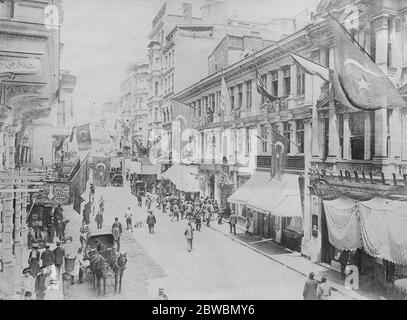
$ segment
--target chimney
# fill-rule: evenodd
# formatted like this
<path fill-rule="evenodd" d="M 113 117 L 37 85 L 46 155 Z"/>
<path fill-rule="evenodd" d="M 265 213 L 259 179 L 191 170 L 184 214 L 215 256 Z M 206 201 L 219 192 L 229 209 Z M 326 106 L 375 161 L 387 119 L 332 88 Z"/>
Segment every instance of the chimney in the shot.
<path fill-rule="evenodd" d="M 192 24 L 192 3 L 188 3 L 184 2 L 183 4 L 182 2 L 182 6 L 184 18 L 186 24 Z"/>

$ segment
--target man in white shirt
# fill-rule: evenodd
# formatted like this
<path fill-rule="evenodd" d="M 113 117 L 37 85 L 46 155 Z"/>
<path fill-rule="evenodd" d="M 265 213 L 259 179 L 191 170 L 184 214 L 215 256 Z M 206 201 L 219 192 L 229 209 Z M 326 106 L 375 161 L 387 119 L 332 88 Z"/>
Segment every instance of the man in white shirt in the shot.
<path fill-rule="evenodd" d="M 131 229 L 131 231 L 133 231 L 132 220 L 132 214 L 131 209 L 129 206 L 125 214 L 125 218 L 127 226 L 127 230 Z"/>

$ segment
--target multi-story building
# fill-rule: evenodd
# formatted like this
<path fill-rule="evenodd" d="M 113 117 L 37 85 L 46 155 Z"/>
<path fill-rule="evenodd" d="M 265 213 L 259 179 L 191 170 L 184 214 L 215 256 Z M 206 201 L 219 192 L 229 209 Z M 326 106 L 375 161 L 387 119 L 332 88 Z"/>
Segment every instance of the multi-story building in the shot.
<path fill-rule="evenodd" d="M 27 208 L 29 200 L 28 188 L 32 177 L 31 173 L 17 167 L 39 162 L 39 156 L 35 156 L 36 149 L 44 142 L 40 133 L 43 119 L 50 117 L 51 111 L 57 108 L 58 101 L 60 44 L 59 31 L 62 13 L 59 1 L 46 0 L 42 1 L 7 1 L 1 1 L 0 8 L 0 150 L 0 178 L 2 189 L 0 196 L 1 217 L 0 224 L 0 296 L 14 295 L 17 290 L 17 282 L 21 273 L 21 268 L 27 264 L 23 254 L 27 249 Z M 52 155 L 52 141 L 49 145 L 49 154 Z"/>
<path fill-rule="evenodd" d="M 330 84 L 306 73 L 302 67 L 294 62 L 289 51 L 294 52 L 335 72 L 335 51 L 344 44 L 335 43 L 328 11 L 336 15 L 367 53 L 387 75 L 401 95 L 405 97 L 406 70 L 405 65 L 407 52 L 403 44 L 405 37 L 407 4 L 401 1 L 352 1 L 335 1 L 323 0 L 319 5 L 310 24 L 275 43 L 203 79 L 175 95 L 176 99 L 195 107 L 195 125 L 201 152 L 201 174 L 206 182 L 205 194 L 218 200 L 231 202 L 238 215 L 252 218 L 253 232 L 267 238 L 271 238 L 301 252 L 312 260 L 337 266 L 339 257 L 350 252 L 356 258 L 360 274 L 386 284 L 403 273 L 407 259 L 394 242 L 395 236 L 400 247 L 407 245 L 407 238 L 382 215 L 385 211 L 402 225 L 404 219 L 396 217 L 406 210 L 405 198 L 407 179 L 407 137 L 406 133 L 407 105 L 402 103 L 390 109 L 386 106 L 376 111 L 361 110 L 344 104 Z M 269 144 L 253 136 L 257 135 L 266 141 L 270 139 L 272 131 L 277 131 L 289 141 L 286 169 L 282 179 L 270 178 L 268 174 L 272 161 Z M 220 108 L 220 95 L 222 74 L 229 88 L 230 102 L 223 119 L 215 116 Z M 268 103 L 256 90 L 256 67 L 271 95 L 281 98 L 281 102 Z M 350 223 L 346 232 L 334 223 L 340 220 L 331 219 L 335 213 Z M 357 237 L 360 225 L 369 213 L 370 224 L 363 224 L 362 240 Z M 233 181 L 232 197 L 224 181 Z M 356 247 L 351 246 L 361 240 L 365 241 Z"/>
<path fill-rule="evenodd" d="M 192 5 L 193 4 L 180 1 L 166 1 L 153 21 L 153 27 L 149 35 L 150 42 L 148 54 L 150 69 L 147 79 L 149 86 L 148 106 L 149 114 L 148 127 L 151 144 L 159 140 L 161 135 L 171 135 L 167 130 L 162 130 L 162 124 L 168 121 L 173 103 L 172 99 L 173 94 L 192 84 L 208 74 L 208 56 L 225 36 L 229 34 L 228 40 L 233 39 L 232 36 L 247 36 L 239 46 L 243 47 L 246 43 L 249 47 L 260 38 L 260 43 L 253 44 L 253 51 L 266 43 L 265 39 L 276 40 L 280 38 L 282 31 L 278 28 L 274 28 L 277 22 L 265 24 L 245 21 L 228 17 L 227 1 L 219 1 L 207 0 L 198 13 Z M 163 155 L 162 164 L 169 165 L 171 160 Z M 231 44 L 230 52 L 237 44 Z M 234 56 L 230 62 L 235 61 L 235 54 L 230 54 Z M 172 152 L 166 152 L 167 157 Z M 237 47 L 237 51 L 242 49 Z"/>
<path fill-rule="evenodd" d="M 132 148 L 132 152 L 136 151 L 135 141 L 140 144 L 146 146 L 148 137 L 147 127 L 148 113 L 146 102 L 147 103 L 148 90 L 146 78 L 148 71 L 148 64 L 143 62 L 133 62 L 128 68 L 126 72 L 126 78 L 121 85 L 121 106 L 122 116 L 124 123 L 124 137 L 130 140 L 130 145 Z"/>

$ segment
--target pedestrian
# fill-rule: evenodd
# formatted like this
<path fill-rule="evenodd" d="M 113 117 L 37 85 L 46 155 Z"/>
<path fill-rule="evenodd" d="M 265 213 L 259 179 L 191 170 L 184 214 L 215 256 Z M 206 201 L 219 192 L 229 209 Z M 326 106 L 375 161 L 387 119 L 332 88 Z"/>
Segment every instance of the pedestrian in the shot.
<path fill-rule="evenodd" d="M 69 222 L 69 220 L 65 220 L 61 222 L 60 229 L 60 241 L 61 241 L 65 238 L 65 234 L 66 226 Z"/>
<path fill-rule="evenodd" d="M 102 229 L 103 221 L 103 215 L 102 211 L 98 211 L 97 216 L 96 214 L 95 220 L 97 225 L 97 229 L 99 230 Z"/>
<path fill-rule="evenodd" d="M 223 221 L 223 209 L 222 205 L 219 209 L 217 219 L 218 217 L 218 224 L 221 225 Z"/>
<path fill-rule="evenodd" d="M 172 208 L 172 213 L 173 211 L 171 220 L 172 222 L 175 217 L 177 220 L 178 223 L 179 221 L 179 211 L 178 206 L 175 202 Z"/>
<path fill-rule="evenodd" d="M 350 251 L 346 250 L 342 250 L 338 259 L 339 264 L 340 262 L 341 268 L 341 272 L 342 280 L 345 280 L 346 276 L 346 268 L 348 264 L 349 259 Z"/>
<path fill-rule="evenodd" d="M 319 300 L 329 300 L 331 297 L 331 287 L 328 285 L 327 280 L 327 279 L 324 275 L 321 279 L 321 281 L 318 286 L 318 296 Z"/>
<path fill-rule="evenodd" d="M 190 252 L 192 251 L 193 243 L 193 233 L 194 229 L 190 221 L 188 221 L 187 227 L 185 231 L 184 232 L 185 238 L 186 236 L 187 244 L 187 251 Z"/>
<path fill-rule="evenodd" d="M 55 258 L 54 253 L 50 250 L 50 246 L 51 245 L 47 244 L 45 246 L 45 251 L 42 252 L 41 257 L 42 263 L 42 267 L 47 267 L 47 272 L 49 272 L 51 267 L 54 263 Z"/>
<path fill-rule="evenodd" d="M 33 295 L 35 291 L 35 279 L 32 275 L 32 270 L 29 268 L 24 268 L 23 273 L 23 275 L 20 284 L 20 298 L 26 300 L 32 300 Z"/>
<path fill-rule="evenodd" d="M 147 207 L 147 210 L 150 210 L 152 202 L 152 201 L 149 195 L 148 195 L 145 202 L 145 206 Z"/>
<path fill-rule="evenodd" d="M 87 238 L 87 236 L 90 230 L 88 225 L 83 221 L 79 231 L 80 233 L 80 237 L 79 239 L 82 247 L 86 244 Z"/>
<path fill-rule="evenodd" d="M 127 230 L 129 230 L 133 231 L 132 220 L 132 214 L 131 209 L 129 206 L 125 214 L 126 224 Z"/>
<path fill-rule="evenodd" d="M 303 299 L 306 300 L 318 300 L 317 288 L 318 286 L 318 281 L 314 279 L 315 274 L 312 271 L 309 275 L 309 279 L 306 282 L 303 291 Z"/>
<path fill-rule="evenodd" d="M 179 210 L 181 218 L 182 221 L 184 219 L 185 209 L 186 207 L 185 202 L 183 199 L 180 201 Z"/>
<path fill-rule="evenodd" d="M 104 199 L 103 194 L 101 194 L 99 200 L 99 210 L 104 211 L 104 201 L 105 203 Z"/>
<path fill-rule="evenodd" d="M 121 236 L 123 231 L 122 226 L 122 225 L 119 221 L 118 217 L 115 217 L 115 221 L 112 226 L 112 231 L 113 229 L 113 228 L 117 227 L 120 235 Z"/>
<path fill-rule="evenodd" d="M 198 212 L 196 212 L 195 219 L 196 231 L 200 231 L 199 232 L 201 231 L 202 219 L 201 214 Z"/>
<path fill-rule="evenodd" d="M 165 195 L 164 195 L 162 199 L 162 207 L 163 213 L 166 213 L 167 205 L 167 199 Z"/>
<path fill-rule="evenodd" d="M 40 271 L 40 263 L 39 265 L 40 259 L 40 252 L 38 248 L 38 244 L 36 243 L 35 242 L 32 246 L 32 251 L 30 252 L 28 262 L 31 273 L 35 279 Z"/>
<path fill-rule="evenodd" d="M 51 216 L 49 221 L 47 225 L 48 238 L 48 242 L 53 243 L 54 241 L 56 229 L 55 226 L 54 218 L 55 217 Z"/>
<path fill-rule="evenodd" d="M 35 285 L 36 300 L 44 300 L 47 288 L 46 282 L 47 274 L 47 267 L 43 266 L 40 268 L 40 272 L 36 278 Z"/>
<path fill-rule="evenodd" d="M 57 247 L 53 252 L 54 254 L 54 264 L 56 267 L 58 271 L 58 278 L 59 276 L 61 271 L 61 267 L 62 267 L 64 261 L 63 260 L 65 255 L 65 251 L 62 247 L 61 249 L 61 243 L 59 242 L 56 243 Z"/>
<path fill-rule="evenodd" d="M 232 212 L 232 213 L 229 218 L 230 232 L 231 234 L 232 232 L 232 230 L 235 236 L 236 234 L 236 230 L 237 218 L 233 211 Z"/>
<path fill-rule="evenodd" d="M 67 299 L 70 295 L 70 287 L 72 283 L 72 274 L 66 271 L 63 274 L 62 272 L 62 277 L 63 293 L 64 299 Z"/>
<path fill-rule="evenodd" d="M 118 251 L 120 251 L 120 234 L 119 229 L 116 225 L 114 228 L 113 226 L 112 232 L 114 239 L 114 241 Z"/>
<path fill-rule="evenodd" d="M 90 194 L 93 198 L 95 194 L 95 187 L 93 183 L 91 183 L 90 186 Z"/>
<path fill-rule="evenodd" d="M 250 235 L 250 231 L 251 221 L 249 217 L 247 217 L 246 220 L 246 229 L 245 233 L 246 235 Z"/>
<path fill-rule="evenodd" d="M 141 207 L 142 207 L 142 195 L 140 190 L 137 194 L 138 206 Z"/>
<path fill-rule="evenodd" d="M 150 234 L 154 234 L 154 227 L 156 223 L 156 219 L 154 215 L 152 210 L 149 210 L 149 214 L 146 221 L 147 225 L 148 225 L 149 231 Z"/>
<path fill-rule="evenodd" d="M 155 300 L 168 300 L 168 296 L 164 293 L 164 288 L 159 288 L 159 292 L 158 295 Z"/>

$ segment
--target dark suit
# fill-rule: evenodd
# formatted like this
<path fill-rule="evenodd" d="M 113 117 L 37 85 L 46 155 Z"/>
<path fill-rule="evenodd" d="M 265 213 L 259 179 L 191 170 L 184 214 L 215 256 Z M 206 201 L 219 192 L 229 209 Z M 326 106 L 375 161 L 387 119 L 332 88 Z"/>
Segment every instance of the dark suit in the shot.
<path fill-rule="evenodd" d="M 54 264 L 54 258 L 55 260 L 54 254 L 50 249 L 46 249 L 41 255 L 42 265 L 46 267 L 51 265 Z"/>
<path fill-rule="evenodd" d="M 58 268 L 58 272 L 60 273 L 62 265 L 63 265 L 63 260 L 65 255 L 65 251 L 63 248 L 59 247 L 58 247 L 53 251 L 54 257 L 54 263 L 57 268 Z"/>

